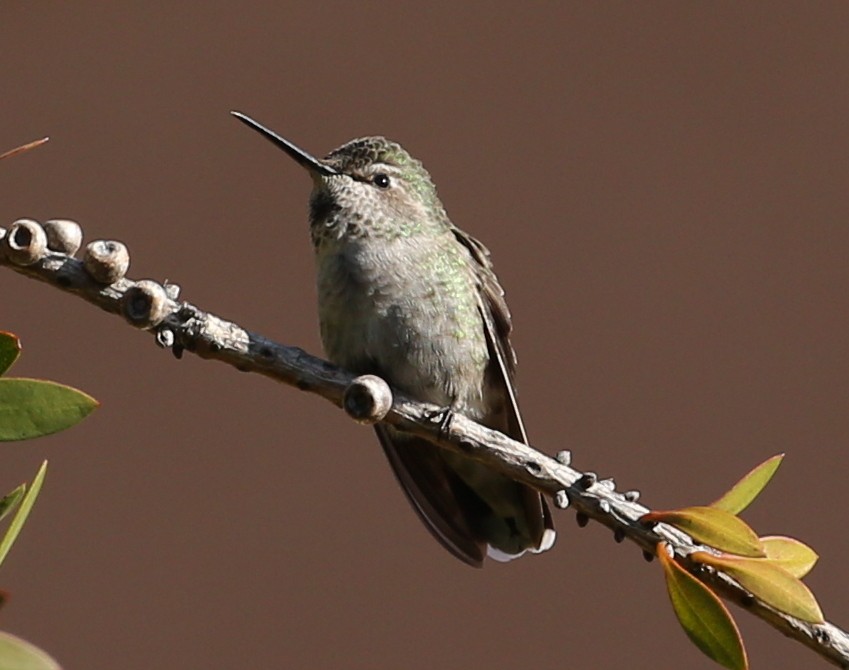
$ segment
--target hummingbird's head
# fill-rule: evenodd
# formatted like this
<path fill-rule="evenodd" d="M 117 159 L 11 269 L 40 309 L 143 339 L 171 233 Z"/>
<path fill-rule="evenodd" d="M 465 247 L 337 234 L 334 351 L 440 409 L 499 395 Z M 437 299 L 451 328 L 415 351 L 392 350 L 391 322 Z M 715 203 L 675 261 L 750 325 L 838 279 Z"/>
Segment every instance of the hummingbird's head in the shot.
<path fill-rule="evenodd" d="M 310 222 L 313 241 L 318 248 L 322 243 L 369 237 L 393 238 L 444 229 L 450 225 L 429 174 L 423 165 L 398 144 L 382 137 L 369 137 L 353 140 L 334 150 L 323 159 L 318 159 L 243 114 L 232 112 L 235 116 L 278 146 L 311 174 L 314 186 L 310 201 Z"/>

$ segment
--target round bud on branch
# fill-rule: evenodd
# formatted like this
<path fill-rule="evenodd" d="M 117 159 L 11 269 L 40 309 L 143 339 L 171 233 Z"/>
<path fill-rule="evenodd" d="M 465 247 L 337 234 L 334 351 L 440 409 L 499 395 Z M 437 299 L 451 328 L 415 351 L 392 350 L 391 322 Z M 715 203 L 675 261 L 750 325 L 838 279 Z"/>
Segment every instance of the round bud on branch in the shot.
<path fill-rule="evenodd" d="M 79 249 L 82 242 L 82 232 L 80 227 L 75 221 L 60 219 L 47 220 L 44 224 L 44 228 L 47 238 L 47 245 L 50 250 L 66 254 L 72 257 Z"/>
<path fill-rule="evenodd" d="M 86 245 L 83 261 L 85 269 L 94 280 L 102 284 L 111 284 L 123 278 L 128 270 L 130 260 L 127 248 L 122 242 L 108 240 L 96 240 Z"/>
<path fill-rule="evenodd" d="M 20 266 L 32 265 L 43 258 L 47 251 L 47 238 L 44 230 L 38 222 L 30 219 L 19 219 L 12 224 L 0 242 L 7 258 L 13 263 Z"/>
<path fill-rule="evenodd" d="M 141 280 L 127 290 L 121 299 L 122 313 L 129 323 L 140 328 L 149 328 L 159 325 L 169 314 L 171 310 L 169 299 L 164 288 L 157 282 L 150 280 Z"/>
<path fill-rule="evenodd" d="M 391 390 L 384 380 L 374 375 L 362 375 L 353 380 L 345 390 L 343 398 L 343 407 L 350 417 L 359 423 L 368 424 L 375 424 L 384 418 L 391 408 L 393 400 Z"/>

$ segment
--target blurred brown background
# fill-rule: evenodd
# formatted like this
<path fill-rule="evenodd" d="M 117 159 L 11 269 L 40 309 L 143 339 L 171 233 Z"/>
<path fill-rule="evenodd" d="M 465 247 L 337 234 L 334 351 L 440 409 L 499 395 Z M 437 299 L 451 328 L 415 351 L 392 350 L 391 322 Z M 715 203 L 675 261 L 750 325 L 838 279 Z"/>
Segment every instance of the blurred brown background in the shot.
<path fill-rule="evenodd" d="M 809 580 L 829 618 L 847 626 L 845 476 L 849 442 L 846 263 L 849 246 L 849 5 L 842 3 L 584 3 L 464 7 L 337 3 L 11 3 L 0 9 L 2 93 L 0 149 L 50 134 L 49 145 L 0 165 L 2 226 L 19 217 L 77 219 L 88 237 L 122 239 L 132 251 L 131 277 L 175 280 L 186 299 L 275 339 L 319 352 L 306 215 L 309 181 L 295 164 L 228 116 L 229 109 L 243 109 L 320 156 L 353 136 L 377 133 L 399 140 L 430 169 L 452 219 L 490 246 L 514 313 L 523 409 L 534 444 L 549 452 L 571 447 L 576 465 L 643 491 L 645 503 L 658 507 L 710 502 L 753 465 L 778 452 L 788 452 L 780 473 L 746 518 L 762 532 L 800 536 L 823 556 Z M 11 594 L 1 625 L 47 648 L 69 669 L 208 668 L 715 667 L 687 642 L 671 613 L 658 567 L 596 525 L 578 530 L 571 512 L 559 513 L 559 544 L 546 555 L 475 571 L 452 559 L 423 529 L 396 484 L 373 435 L 316 397 L 189 356 L 178 363 L 148 336 L 73 297 L 0 269 L 0 327 L 20 334 L 26 350 L 14 373 L 51 378 L 86 389 L 103 405 L 85 424 L 50 439 L 3 446 L 2 491 L 33 475 L 42 456 L 52 462 L 45 490 L 0 579 Z M 821 661 L 742 612 L 739 619 L 755 667 L 809 667 Z"/>

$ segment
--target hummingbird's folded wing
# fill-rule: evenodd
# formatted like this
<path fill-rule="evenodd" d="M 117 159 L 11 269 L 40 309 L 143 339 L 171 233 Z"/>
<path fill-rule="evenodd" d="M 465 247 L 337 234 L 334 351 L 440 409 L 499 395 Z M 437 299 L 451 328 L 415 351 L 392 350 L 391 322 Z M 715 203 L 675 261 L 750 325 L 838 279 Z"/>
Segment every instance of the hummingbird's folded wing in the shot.
<path fill-rule="evenodd" d="M 512 320 L 504 295 L 504 291 L 495 275 L 489 251 L 482 243 L 455 227 L 453 232 L 460 243 L 464 245 L 479 266 L 480 296 L 479 308 L 483 320 L 490 357 L 490 362 L 487 372 L 487 381 L 496 396 L 502 398 L 504 404 L 498 411 L 501 417 L 500 425 L 491 425 L 514 439 L 528 445 L 528 440 L 517 402 L 515 384 L 516 355 L 509 339 L 512 328 Z M 553 545 L 556 536 L 550 511 L 544 497 L 529 486 L 516 484 L 521 487 L 528 522 L 536 542 L 536 551 L 545 551 Z"/>
<path fill-rule="evenodd" d="M 413 507 L 434 537 L 454 555 L 473 567 L 481 567 L 486 554 L 499 560 L 508 560 L 524 553 L 524 548 L 542 552 L 552 546 L 555 535 L 550 512 L 541 494 L 528 486 L 513 481 L 523 518 L 506 521 L 507 527 L 522 528 L 520 534 L 526 538 L 513 550 L 501 550 L 492 546 L 487 527 L 494 513 L 490 505 L 471 489 L 451 466 L 438 447 L 423 439 L 403 434 L 385 425 L 377 425 L 375 429 L 394 472 Z M 514 383 L 515 355 L 509 340 L 511 320 L 502 289 L 493 271 L 488 252 L 484 246 L 458 229 L 454 229 L 457 239 L 467 248 L 477 267 L 479 306 L 489 353 L 490 362 L 486 371 L 489 397 L 501 400 L 494 402 L 493 411 L 484 423 L 527 444 L 527 439 L 516 400 Z"/>
<path fill-rule="evenodd" d="M 424 439 L 400 434 L 382 423 L 374 427 L 382 446 L 397 478 L 412 505 L 432 535 L 457 558 L 474 567 L 482 567 L 486 543 L 478 538 L 470 526 L 465 510 L 476 505 L 474 498 L 440 456 L 440 449 Z"/>

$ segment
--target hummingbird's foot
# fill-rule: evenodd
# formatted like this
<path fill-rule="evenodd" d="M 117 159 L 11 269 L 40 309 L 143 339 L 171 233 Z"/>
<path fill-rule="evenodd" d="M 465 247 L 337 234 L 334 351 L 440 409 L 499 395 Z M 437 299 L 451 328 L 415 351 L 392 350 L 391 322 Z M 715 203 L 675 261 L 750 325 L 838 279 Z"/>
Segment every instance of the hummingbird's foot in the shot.
<path fill-rule="evenodd" d="M 438 439 L 445 439 L 448 435 L 455 413 L 451 406 L 440 408 L 440 409 L 428 411 L 427 416 L 428 420 L 438 424 Z"/>

